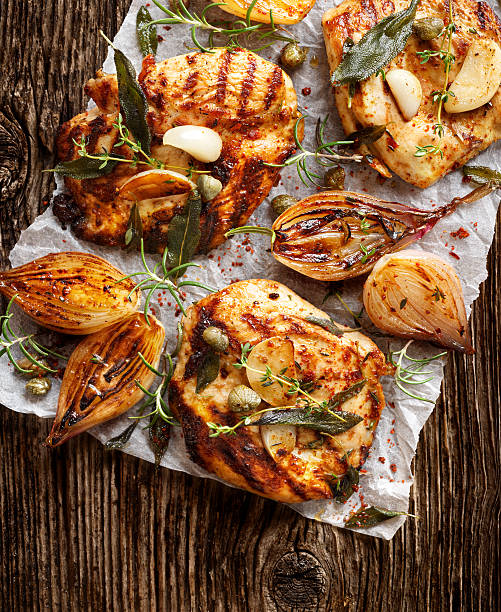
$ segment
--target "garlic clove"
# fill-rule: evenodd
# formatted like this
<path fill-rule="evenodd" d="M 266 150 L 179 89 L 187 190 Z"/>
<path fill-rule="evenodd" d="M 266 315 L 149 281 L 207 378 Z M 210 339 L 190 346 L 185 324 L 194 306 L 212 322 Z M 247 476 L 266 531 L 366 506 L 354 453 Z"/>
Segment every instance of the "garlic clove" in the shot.
<path fill-rule="evenodd" d="M 461 284 L 456 272 L 450 265 L 434 254 L 415 250 L 406 250 L 387 255 L 378 261 L 364 284 L 363 298 L 365 310 L 375 326 L 393 336 L 431 341 L 451 349 L 469 353 L 474 352 L 471 345 Z"/>
<path fill-rule="evenodd" d="M 29 316 L 42 326 L 62 333 L 80 335 L 92 333 L 108 326 L 126 317 L 136 310 L 139 299 L 139 291 L 134 291 L 135 283 L 130 279 L 122 280 L 126 275 L 99 256 L 78 252 L 61 252 L 50 254 L 8 271 L 0 273 L 0 293 L 10 299 L 17 295 L 15 302 Z"/>
<path fill-rule="evenodd" d="M 285 454 L 289 454 L 294 450 L 296 442 L 296 427 L 291 425 L 260 425 L 260 431 L 263 444 L 269 454 L 275 461 L 279 461 L 283 458 Z"/>
<path fill-rule="evenodd" d="M 80 342 L 71 355 L 65 370 L 60 391 L 56 416 L 47 441 L 48 446 L 56 446 L 96 425 L 110 420 L 124 413 L 144 397 L 144 393 L 135 382 L 137 381 L 148 390 L 155 378 L 155 373 L 143 363 L 139 352 L 148 363 L 157 369 L 165 336 L 165 332 L 161 323 L 149 314 L 149 325 L 142 313 L 136 313 L 106 329 L 90 335 Z"/>
<path fill-rule="evenodd" d="M 273 375 L 283 377 L 296 378 L 296 370 L 294 358 L 294 347 L 292 341 L 275 336 L 260 342 L 254 346 L 248 357 L 247 378 L 252 389 L 266 402 L 272 406 L 283 406 L 294 402 L 296 395 L 287 393 L 288 388 L 287 384 L 281 384 L 270 377 L 263 379 L 268 367 Z"/>
<path fill-rule="evenodd" d="M 407 70 L 401 69 L 392 69 L 386 73 L 386 81 L 402 114 L 407 121 L 411 119 L 417 114 L 422 98 L 422 88 L 419 79 L 413 74 Z"/>
<path fill-rule="evenodd" d="M 476 39 L 470 46 L 462 66 L 454 81 L 448 89 L 453 95 L 449 95 L 448 99 L 444 104 L 444 108 L 447 113 L 459 113 L 473 110 L 489 102 L 498 89 L 501 82 L 501 49 L 497 43 L 488 39 Z"/>
<path fill-rule="evenodd" d="M 183 125 L 167 130 L 163 137 L 163 145 L 170 145 L 183 150 L 199 161 L 207 163 L 214 162 L 219 158 L 222 148 L 222 140 L 219 134 L 215 131 L 209 128 L 195 125 Z"/>
<path fill-rule="evenodd" d="M 197 186 L 183 175 L 179 173 L 171 171 L 159 169 L 155 169 L 139 173 L 131 177 L 120 186 L 119 195 L 124 195 L 131 199 L 138 201 L 181 194 L 189 192 Z"/>

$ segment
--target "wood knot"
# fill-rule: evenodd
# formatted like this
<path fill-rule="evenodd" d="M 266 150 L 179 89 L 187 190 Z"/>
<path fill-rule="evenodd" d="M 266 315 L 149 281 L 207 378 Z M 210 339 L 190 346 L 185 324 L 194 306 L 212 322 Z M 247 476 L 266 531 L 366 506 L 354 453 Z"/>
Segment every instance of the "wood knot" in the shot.
<path fill-rule="evenodd" d="M 0 112 L 0 200 L 13 199 L 23 187 L 27 174 L 28 162 L 28 151 L 26 139 L 21 128 L 16 122 Z"/>
<path fill-rule="evenodd" d="M 327 577 L 324 569 L 316 557 L 307 552 L 301 551 L 283 555 L 276 563 L 271 573 L 269 589 L 276 604 L 279 609 L 299 609 L 304 610 L 317 609 L 322 602 L 327 588 Z"/>

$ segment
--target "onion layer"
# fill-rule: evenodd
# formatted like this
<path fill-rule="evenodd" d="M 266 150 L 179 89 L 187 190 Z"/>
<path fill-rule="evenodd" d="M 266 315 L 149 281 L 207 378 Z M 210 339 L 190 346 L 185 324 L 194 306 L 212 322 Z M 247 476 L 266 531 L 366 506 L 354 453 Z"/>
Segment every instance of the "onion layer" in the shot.
<path fill-rule="evenodd" d="M 473 353 L 468 327 L 461 284 L 457 274 L 451 266 L 436 255 L 416 250 L 406 250 L 401 252 L 384 256 L 376 265 L 364 284 L 363 301 L 368 315 L 375 325 L 390 335 L 431 341 L 451 349 L 467 353 Z"/>

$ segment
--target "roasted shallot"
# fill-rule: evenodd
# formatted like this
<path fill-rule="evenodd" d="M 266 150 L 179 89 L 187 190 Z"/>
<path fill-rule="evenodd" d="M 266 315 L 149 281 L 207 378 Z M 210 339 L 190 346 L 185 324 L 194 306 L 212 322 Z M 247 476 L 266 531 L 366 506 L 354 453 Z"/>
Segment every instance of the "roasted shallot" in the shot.
<path fill-rule="evenodd" d="M 460 280 L 452 267 L 436 255 L 419 250 L 406 250 L 401 252 L 387 255 L 377 262 L 364 285 L 363 301 L 367 313 L 374 325 L 391 335 L 401 337 L 432 341 L 445 347 L 467 353 L 473 353 Z"/>

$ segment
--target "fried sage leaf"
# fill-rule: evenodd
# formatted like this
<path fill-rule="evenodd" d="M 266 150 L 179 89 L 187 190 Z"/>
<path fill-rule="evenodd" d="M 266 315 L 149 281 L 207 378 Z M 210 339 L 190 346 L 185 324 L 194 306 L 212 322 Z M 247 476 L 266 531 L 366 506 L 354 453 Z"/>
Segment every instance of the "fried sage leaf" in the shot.
<path fill-rule="evenodd" d="M 334 435 L 342 433 L 353 427 L 362 421 L 364 418 L 356 414 L 342 411 L 336 412 L 336 416 L 324 411 L 314 411 L 304 408 L 293 408 L 291 409 L 276 409 L 263 414 L 257 421 L 253 421 L 251 425 L 263 425 L 286 424 L 295 425 Z"/>
<path fill-rule="evenodd" d="M 152 16 L 145 6 L 141 6 L 137 14 L 136 21 L 136 34 L 139 47 L 144 57 L 150 54 L 155 55 L 158 47 L 158 41 L 155 26 L 149 25 L 153 20 Z"/>
<path fill-rule="evenodd" d="M 202 391 L 205 387 L 216 379 L 219 373 L 220 359 L 219 354 L 212 350 L 210 350 L 200 362 L 197 372 L 196 394 Z"/>
<path fill-rule="evenodd" d="M 328 405 L 329 409 L 335 408 L 354 396 L 358 394 L 364 386 L 367 381 L 364 377 L 363 379 L 357 381 L 346 389 L 335 394 L 330 400 Z"/>
<path fill-rule="evenodd" d="M 190 194 L 187 199 L 183 213 L 174 216 L 169 225 L 167 236 L 168 256 L 169 264 L 174 267 L 181 265 L 190 261 L 194 254 L 200 240 L 201 233 L 200 229 L 201 197 L 195 188 Z"/>
<path fill-rule="evenodd" d="M 159 467 L 161 461 L 168 447 L 170 436 L 170 424 L 156 415 L 152 417 L 149 428 L 149 442 L 155 457 L 155 467 Z"/>
<path fill-rule="evenodd" d="M 326 319 L 314 316 L 315 315 L 308 315 L 305 320 L 322 328 L 337 336 L 343 336 L 344 330 L 336 326 L 331 319 Z"/>
<path fill-rule="evenodd" d="M 403 50 L 412 31 L 412 26 L 419 0 L 412 0 L 408 8 L 384 18 L 366 33 L 358 43 L 347 49 L 341 62 L 331 77 L 332 84 L 339 85 L 362 81 L 386 66 L 395 56 Z"/>
<path fill-rule="evenodd" d="M 368 145 L 373 143 L 380 139 L 384 135 L 386 131 L 386 125 L 376 125 L 374 126 L 366 127 L 351 133 L 350 135 L 346 137 L 346 140 L 353 140 L 353 144 L 349 145 L 352 148 L 357 148 L 363 145 Z"/>
<path fill-rule="evenodd" d="M 118 162 L 115 160 L 109 160 L 105 162 L 101 159 L 93 159 L 86 157 L 80 157 L 73 160 L 57 164 L 55 168 L 48 170 L 57 174 L 79 180 L 96 178 L 108 175 L 114 169 Z"/>
<path fill-rule="evenodd" d="M 405 512 L 393 511 L 372 506 L 367 508 L 362 508 L 352 515 L 345 523 L 345 527 L 354 528 L 362 528 L 371 527 L 396 516 L 407 515 Z"/>
<path fill-rule="evenodd" d="M 136 73 L 131 61 L 118 49 L 114 49 L 114 58 L 117 74 L 119 99 L 121 112 L 125 119 L 125 123 L 134 137 L 138 142 L 145 153 L 150 154 L 150 149 L 151 136 L 146 117 L 148 109 L 148 104 L 145 96 L 136 78 Z"/>
<path fill-rule="evenodd" d="M 349 465 L 346 473 L 342 476 L 333 475 L 333 481 L 330 485 L 335 500 L 341 503 L 343 503 L 352 496 L 355 491 L 354 487 L 358 486 L 359 480 L 359 471 L 352 466 Z"/>
<path fill-rule="evenodd" d="M 128 251 L 139 249 L 143 235 L 143 231 L 142 222 L 137 203 L 134 203 L 131 210 L 125 235 L 125 245 Z"/>
<path fill-rule="evenodd" d="M 463 172 L 464 176 L 479 184 L 485 184 L 490 183 L 497 184 L 501 185 L 501 172 L 497 171 L 485 166 L 463 166 Z"/>

